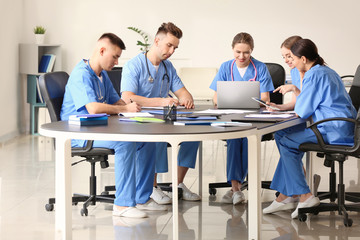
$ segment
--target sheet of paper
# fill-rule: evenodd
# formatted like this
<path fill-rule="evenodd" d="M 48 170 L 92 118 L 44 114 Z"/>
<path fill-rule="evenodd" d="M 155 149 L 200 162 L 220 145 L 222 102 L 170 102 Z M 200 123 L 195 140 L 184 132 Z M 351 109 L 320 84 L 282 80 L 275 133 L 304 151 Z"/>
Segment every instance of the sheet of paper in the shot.
<path fill-rule="evenodd" d="M 244 117 L 249 118 L 262 118 L 266 119 L 273 118 L 289 118 L 295 116 L 292 114 L 249 114 Z"/>
<path fill-rule="evenodd" d="M 250 110 L 236 109 L 207 109 L 209 110 L 197 111 L 192 114 L 200 113 L 203 114 L 240 114 L 245 113 L 254 112 L 254 110 Z"/>
<path fill-rule="evenodd" d="M 120 116 L 129 117 L 127 118 L 134 117 L 154 117 L 154 115 L 153 115 L 148 112 L 126 112 L 122 113 L 119 113 Z"/>
<path fill-rule="evenodd" d="M 157 107 L 142 107 L 142 109 L 159 109 L 163 110 L 164 107 L 163 106 L 159 106 Z M 175 107 L 178 109 L 185 109 L 185 106 L 179 106 Z"/>

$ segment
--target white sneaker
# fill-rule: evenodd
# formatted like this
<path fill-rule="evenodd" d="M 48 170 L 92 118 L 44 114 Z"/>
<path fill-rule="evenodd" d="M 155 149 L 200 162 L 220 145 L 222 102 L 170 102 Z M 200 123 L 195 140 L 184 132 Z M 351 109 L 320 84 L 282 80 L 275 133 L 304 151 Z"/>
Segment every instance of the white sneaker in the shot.
<path fill-rule="evenodd" d="M 153 187 L 153 191 L 151 195 L 150 194 L 150 198 L 154 200 L 156 203 L 161 205 L 166 204 L 171 204 L 172 201 L 170 197 L 165 194 L 161 189 L 160 187 Z"/>
<path fill-rule="evenodd" d="M 142 210 L 159 211 L 163 211 L 168 210 L 168 207 L 163 205 L 160 205 L 153 200 L 154 199 L 149 199 L 146 203 L 142 204 L 138 204 L 137 203 L 136 208 Z"/>
<path fill-rule="evenodd" d="M 113 213 L 112 211 L 113 216 L 121 217 L 136 218 L 143 218 L 147 217 L 147 214 L 138 209 L 134 207 L 128 207 L 122 210 L 119 210 L 114 204 L 113 207 Z"/>
<path fill-rule="evenodd" d="M 283 211 L 293 209 L 296 207 L 297 202 L 291 202 L 287 203 L 279 202 L 275 200 L 269 205 L 269 206 L 263 209 L 263 214 L 267 214 L 277 212 L 279 211 Z"/>
<path fill-rule="evenodd" d="M 320 204 L 320 199 L 318 197 L 314 197 L 314 195 L 313 195 L 307 199 L 303 202 L 299 202 L 296 209 L 295 210 L 291 215 L 292 218 L 297 218 L 298 216 L 298 209 L 301 208 L 305 208 L 317 206 Z"/>
<path fill-rule="evenodd" d="M 222 196 L 221 203 L 223 203 L 232 204 L 233 202 L 233 194 L 232 190 L 228 190 L 230 191 L 227 191 L 223 197 Z"/>
<path fill-rule="evenodd" d="M 233 193 L 232 200 L 233 205 L 236 205 L 241 203 L 245 201 L 245 196 L 242 191 L 237 191 Z"/>
<path fill-rule="evenodd" d="M 197 194 L 190 191 L 184 184 L 185 183 L 181 183 L 177 186 L 180 188 L 182 188 L 182 199 L 188 201 L 200 201 L 201 199 L 201 197 Z"/>

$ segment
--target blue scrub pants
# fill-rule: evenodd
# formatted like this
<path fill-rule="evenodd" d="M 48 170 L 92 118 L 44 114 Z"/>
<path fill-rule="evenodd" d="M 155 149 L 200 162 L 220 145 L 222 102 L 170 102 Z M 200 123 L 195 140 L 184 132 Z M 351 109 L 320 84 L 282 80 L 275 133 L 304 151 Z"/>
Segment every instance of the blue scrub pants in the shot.
<path fill-rule="evenodd" d="M 306 181 L 304 173 L 302 160 L 304 153 L 298 149 L 301 143 L 310 142 L 316 143 L 317 141 L 315 135 L 312 130 L 306 128 L 305 123 L 300 125 L 296 126 L 279 131 L 275 133 L 275 140 L 280 154 L 280 158 L 271 184 L 270 188 L 275 190 L 287 196 L 299 195 L 309 193 L 310 189 Z M 327 141 L 327 136 L 323 132 L 322 134 L 326 143 Z"/>
<path fill-rule="evenodd" d="M 240 138 L 238 139 L 233 139 L 227 140 L 227 180 L 230 184 L 232 179 L 240 182 L 242 183 L 246 177 L 248 172 L 248 143 L 247 138 Z"/>
<path fill-rule="evenodd" d="M 199 146 L 199 142 L 184 142 L 180 144 L 180 147 L 178 155 L 178 165 L 183 167 L 194 168 L 195 168 L 196 159 L 197 155 L 197 151 Z M 163 142 L 157 142 L 156 145 L 156 153 L 155 172 L 158 173 L 163 173 L 168 172 L 168 164 L 167 147 L 167 143 Z"/>
<path fill-rule="evenodd" d="M 120 206 L 134 206 L 139 203 L 140 204 L 146 203 L 149 199 L 153 189 L 153 185 L 155 169 L 155 143 L 142 143 L 111 141 L 94 141 L 93 147 L 103 147 L 115 150 L 115 181 L 116 191 L 114 204 Z M 72 145 L 75 147 L 78 146 L 74 140 Z"/>

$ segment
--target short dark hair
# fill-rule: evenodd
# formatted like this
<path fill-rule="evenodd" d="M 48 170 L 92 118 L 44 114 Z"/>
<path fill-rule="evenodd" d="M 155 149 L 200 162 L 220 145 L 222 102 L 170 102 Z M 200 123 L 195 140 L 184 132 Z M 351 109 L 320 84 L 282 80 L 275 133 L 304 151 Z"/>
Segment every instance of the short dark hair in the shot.
<path fill-rule="evenodd" d="M 182 37 L 182 33 L 181 29 L 176 26 L 176 25 L 171 22 L 167 22 L 169 23 L 163 23 L 158 29 L 158 30 L 156 34 L 157 36 L 159 33 L 163 33 L 165 34 L 169 33 L 176 37 L 176 38 L 180 39 Z"/>
<path fill-rule="evenodd" d="M 297 41 L 301 39 L 302 39 L 302 37 L 295 35 L 293 36 L 292 36 L 284 40 L 285 41 L 281 44 L 280 48 L 284 47 L 288 49 L 291 49 L 292 45 Z"/>
<path fill-rule="evenodd" d="M 252 51 L 254 48 L 254 41 L 251 35 L 245 32 L 239 32 L 233 39 L 232 44 L 232 48 L 234 48 L 235 44 L 240 43 L 244 43 L 249 45 Z"/>
<path fill-rule="evenodd" d="M 324 65 L 326 64 L 323 59 L 318 53 L 318 51 L 317 47 L 314 42 L 313 42 L 309 39 L 300 39 L 293 44 L 291 48 L 291 52 L 296 56 L 300 58 L 303 56 L 310 60 L 315 62 L 314 65 L 318 64 L 320 65 Z"/>
<path fill-rule="evenodd" d="M 118 46 L 120 49 L 125 50 L 126 48 L 124 42 L 116 35 L 112 33 L 104 33 L 98 40 L 104 39 L 108 39 L 112 44 Z"/>

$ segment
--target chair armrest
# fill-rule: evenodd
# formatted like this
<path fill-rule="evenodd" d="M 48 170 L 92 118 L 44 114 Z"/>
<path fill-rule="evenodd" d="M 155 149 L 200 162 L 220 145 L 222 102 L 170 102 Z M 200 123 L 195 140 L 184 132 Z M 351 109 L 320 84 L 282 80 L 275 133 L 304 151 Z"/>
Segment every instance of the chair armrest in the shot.
<path fill-rule="evenodd" d="M 354 78 L 354 75 L 343 75 L 345 76 L 341 76 L 341 79 L 351 77 L 349 78 Z"/>
<path fill-rule="evenodd" d="M 325 148 L 326 144 L 325 143 L 322 135 L 318 129 L 317 126 L 318 125 L 325 122 L 334 121 L 343 121 L 352 122 L 356 125 L 358 122 L 357 120 L 349 118 L 338 117 L 334 118 L 329 118 L 318 121 L 314 123 L 307 127 L 309 128 L 313 131 L 317 139 L 318 143 L 321 147 L 321 148 Z"/>
<path fill-rule="evenodd" d="M 89 152 L 92 148 L 94 140 L 87 140 L 87 142 L 85 146 L 86 147 L 80 147 L 72 148 L 72 152 L 73 154 L 84 153 Z"/>

